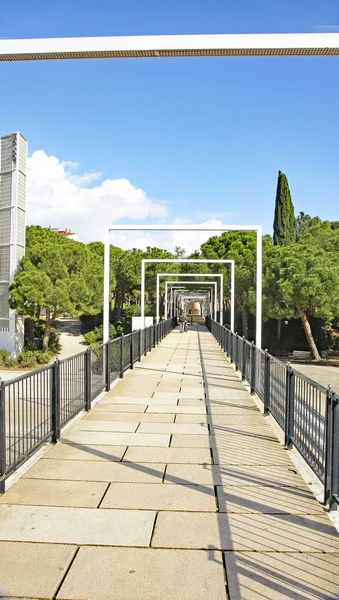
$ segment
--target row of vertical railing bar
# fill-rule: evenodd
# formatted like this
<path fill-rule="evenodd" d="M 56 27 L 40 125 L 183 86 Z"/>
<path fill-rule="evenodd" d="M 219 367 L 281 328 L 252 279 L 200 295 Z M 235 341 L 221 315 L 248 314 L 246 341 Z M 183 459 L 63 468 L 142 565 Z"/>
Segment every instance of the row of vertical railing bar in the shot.
<path fill-rule="evenodd" d="M 254 344 L 207 317 L 206 325 L 241 375 L 249 384 L 251 393 L 255 392 L 262 402 L 264 415 L 270 413 L 283 431 L 285 447 L 294 446 L 324 486 L 324 503 L 332 507 L 334 503 L 339 504 L 339 396 L 330 387 L 326 388 L 305 376 L 289 365 L 279 360 L 267 352 L 257 348 Z"/>
<path fill-rule="evenodd" d="M 47 441 L 57 442 L 62 427 L 82 410 L 90 410 L 92 401 L 104 391 L 108 391 L 113 382 L 124 375 L 125 371 L 130 368 L 161 341 L 176 325 L 176 317 L 109 341 L 108 343 L 89 348 L 83 352 L 62 360 L 57 360 L 52 364 L 5 382 L 0 380 L 0 492 L 4 491 L 6 478 L 12 473 Z"/>

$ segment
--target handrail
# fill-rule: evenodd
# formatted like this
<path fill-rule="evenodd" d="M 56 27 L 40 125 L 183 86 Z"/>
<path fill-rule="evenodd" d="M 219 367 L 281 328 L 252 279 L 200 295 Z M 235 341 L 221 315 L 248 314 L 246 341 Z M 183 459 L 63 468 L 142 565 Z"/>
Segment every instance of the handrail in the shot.
<path fill-rule="evenodd" d="M 124 376 L 124 372 L 153 348 L 176 326 L 176 318 L 172 318 L 149 327 L 108 341 L 95 347 L 89 347 L 83 351 L 61 360 L 56 359 L 53 363 L 7 381 L 0 381 L 0 492 L 5 490 L 5 482 L 9 475 L 13 472 L 43 445 L 49 440 L 56 442 L 60 436 L 60 429 L 82 410 L 90 410 L 92 401 L 105 390 L 109 390 L 113 381 Z"/>
<path fill-rule="evenodd" d="M 263 404 L 264 415 L 270 413 L 284 433 L 284 442 L 286 447 L 294 446 L 322 483 L 324 492 L 324 503 L 331 506 L 339 501 L 339 394 L 313 380 L 269 353 L 262 350 L 247 340 L 232 332 L 209 317 L 206 317 L 206 325 L 219 343 L 235 367 L 248 382 L 252 393 L 256 392 L 259 399 Z"/>

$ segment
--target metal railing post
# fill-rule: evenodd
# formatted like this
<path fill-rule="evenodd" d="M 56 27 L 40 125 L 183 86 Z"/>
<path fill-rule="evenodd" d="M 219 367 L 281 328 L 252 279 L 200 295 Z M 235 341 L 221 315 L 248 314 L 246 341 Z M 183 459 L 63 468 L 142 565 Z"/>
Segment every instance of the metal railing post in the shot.
<path fill-rule="evenodd" d="M 338 429 L 339 425 L 339 402 L 337 397 L 330 384 L 327 391 L 326 422 L 326 451 L 325 472 L 324 501 L 328 504 L 330 509 L 332 508 L 334 504 L 339 502 L 339 459 L 338 455 L 339 449 L 339 433 Z"/>
<path fill-rule="evenodd" d="M 250 357 L 251 355 L 251 375 L 250 392 L 253 393 L 255 392 L 256 374 L 256 358 L 255 345 L 254 341 L 252 341 L 251 346 L 251 352 Z"/>
<path fill-rule="evenodd" d="M 243 353 L 242 360 L 242 380 L 246 379 L 245 378 L 246 366 L 246 353 L 245 355 L 246 343 L 245 336 L 243 336 L 242 341 L 242 355 Z"/>
<path fill-rule="evenodd" d="M 144 356 L 148 355 L 147 354 L 147 328 L 145 328 L 143 329 L 144 335 Z"/>
<path fill-rule="evenodd" d="M 89 347 L 84 355 L 84 359 L 85 385 L 85 410 L 88 411 L 91 409 L 91 350 Z"/>
<path fill-rule="evenodd" d="M 141 361 L 142 353 L 142 331 L 140 328 L 139 333 L 139 345 L 138 343 L 139 349 L 139 362 Z"/>
<path fill-rule="evenodd" d="M 284 445 L 287 447 L 291 445 L 293 441 L 294 433 L 294 374 L 293 370 L 288 363 L 286 374 L 286 403 L 285 424 L 285 428 Z"/>
<path fill-rule="evenodd" d="M 5 492 L 5 485 L 6 463 L 6 423 L 5 400 L 5 386 L 4 382 L 0 380 L 0 492 L 3 493 Z"/>
<path fill-rule="evenodd" d="M 156 325 L 153 325 L 153 348 L 157 347 L 156 346 Z"/>
<path fill-rule="evenodd" d="M 110 390 L 110 350 L 111 350 L 110 346 L 110 342 L 108 342 L 104 345 L 105 365 L 105 388 L 107 392 Z"/>
<path fill-rule="evenodd" d="M 238 334 L 236 331 L 235 336 L 235 340 L 234 338 L 235 344 L 235 359 L 234 361 L 235 365 L 237 371 L 238 369 Z"/>
<path fill-rule="evenodd" d="M 264 375 L 264 414 L 268 414 L 270 407 L 270 356 L 267 349 L 265 351 Z"/>
<path fill-rule="evenodd" d="M 55 444 L 60 437 L 60 364 L 58 359 L 56 359 L 52 368 L 52 386 L 51 409 L 51 418 L 52 440 Z"/>
<path fill-rule="evenodd" d="M 120 370 L 120 378 L 122 378 L 124 377 L 123 358 L 123 351 L 124 339 L 124 335 L 122 334 L 120 338 Z"/>
<path fill-rule="evenodd" d="M 134 364 L 133 347 L 134 346 L 133 341 L 133 332 L 131 332 L 130 337 L 130 368 L 133 369 Z"/>

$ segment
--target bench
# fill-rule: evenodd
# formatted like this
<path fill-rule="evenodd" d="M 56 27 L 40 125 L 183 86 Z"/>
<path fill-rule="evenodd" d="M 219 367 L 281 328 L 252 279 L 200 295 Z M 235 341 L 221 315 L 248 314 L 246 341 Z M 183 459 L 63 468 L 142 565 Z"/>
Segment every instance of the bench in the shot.
<path fill-rule="evenodd" d="M 311 360 L 312 356 L 310 351 L 302 351 L 294 350 L 293 352 L 289 354 L 289 358 L 293 360 Z M 327 361 L 328 361 L 328 351 L 321 351 L 321 359 Z"/>
<path fill-rule="evenodd" d="M 302 351 L 294 350 L 293 352 L 289 354 L 289 358 L 290 358 L 293 360 L 310 360 L 312 356 L 310 351 Z"/>

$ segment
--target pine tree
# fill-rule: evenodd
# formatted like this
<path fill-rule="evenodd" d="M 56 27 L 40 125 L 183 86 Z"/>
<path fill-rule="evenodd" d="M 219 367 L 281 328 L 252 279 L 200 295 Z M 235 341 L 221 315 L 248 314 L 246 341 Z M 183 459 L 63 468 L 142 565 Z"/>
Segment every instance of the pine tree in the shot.
<path fill-rule="evenodd" d="M 288 245 L 296 241 L 296 221 L 294 213 L 294 208 L 290 193 L 288 181 L 286 175 L 279 171 L 278 176 L 274 218 L 273 231 L 273 240 L 275 245 Z"/>

